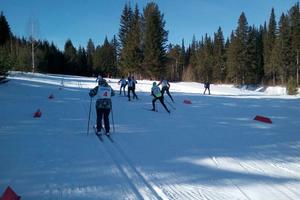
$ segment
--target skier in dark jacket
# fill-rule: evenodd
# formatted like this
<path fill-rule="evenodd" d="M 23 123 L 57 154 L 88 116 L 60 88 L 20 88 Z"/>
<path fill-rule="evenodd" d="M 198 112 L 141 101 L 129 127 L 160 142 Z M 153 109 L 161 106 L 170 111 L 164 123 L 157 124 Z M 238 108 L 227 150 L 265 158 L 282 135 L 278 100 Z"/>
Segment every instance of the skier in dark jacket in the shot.
<path fill-rule="evenodd" d="M 105 132 L 108 136 L 110 131 L 109 116 L 110 112 L 112 108 L 112 105 L 111 96 L 114 96 L 114 92 L 113 90 L 108 84 L 105 79 L 102 78 L 98 80 L 98 85 L 94 89 L 90 90 L 89 95 L 91 97 L 93 97 L 97 95 L 96 107 L 97 117 L 97 133 L 98 135 L 101 131 L 102 127 L 102 119 L 103 117 L 104 121 Z"/>
<path fill-rule="evenodd" d="M 133 99 L 137 98 L 136 99 L 138 100 L 138 98 L 135 92 L 137 82 L 134 77 L 134 76 L 131 77 L 133 84 Z"/>
<path fill-rule="evenodd" d="M 168 81 L 169 80 L 167 80 L 163 78 L 162 78 L 160 82 L 159 82 L 157 86 L 161 85 L 162 86 L 162 90 L 161 91 L 163 96 L 165 92 L 166 92 L 172 101 L 173 103 L 174 101 L 169 91 L 170 85 Z"/>
<path fill-rule="evenodd" d="M 133 78 L 129 76 L 128 79 L 128 101 L 131 101 L 130 92 L 130 90 L 133 94 L 133 99 L 136 98 L 138 99 L 136 94 L 135 93 L 135 84 L 137 83 Z"/>
<path fill-rule="evenodd" d="M 207 89 L 210 96 L 210 83 L 211 82 L 207 81 L 204 83 L 204 87 L 205 89 L 203 94 L 207 93 L 206 92 Z"/>
<path fill-rule="evenodd" d="M 155 111 L 155 104 L 156 100 L 159 100 L 167 112 L 170 113 L 169 109 L 166 106 L 164 102 L 164 98 L 159 87 L 157 86 L 156 82 L 153 82 L 153 85 L 151 90 L 151 94 L 154 98 L 153 97 L 152 104 L 153 108 L 152 111 Z"/>

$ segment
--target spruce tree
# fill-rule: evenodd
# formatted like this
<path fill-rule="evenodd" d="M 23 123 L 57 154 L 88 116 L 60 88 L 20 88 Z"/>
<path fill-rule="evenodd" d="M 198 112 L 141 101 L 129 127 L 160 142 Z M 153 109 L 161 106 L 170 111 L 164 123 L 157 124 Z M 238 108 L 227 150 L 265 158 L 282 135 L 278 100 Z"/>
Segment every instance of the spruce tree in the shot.
<path fill-rule="evenodd" d="M 219 27 L 218 31 L 214 35 L 213 55 L 213 80 L 217 82 L 224 82 L 225 80 L 226 73 L 225 69 L 224 54 L 224 40 L 223 33 L 221 27 Z"/>
<path fill-rule="evenodd" d="M 130 17 L 131 19 L 126 35 L 121 52 L 120 64 L 122 68 L 123 72 L 127 73 L 128 74 L 141 74 L 142 72 L 141 66 L 142 60 L 142 52 L 141 41 L 142 37 L 141 28 L 141 22 L 139 10 L 137 5 L 136 4 L 135 10 L 132 16 Z"/>
<path fill-rule="evenodd" d="M 66 67 L 64 73 L 69 74 L 75 74 L 77 66 L 77 51 L 75 47 L 73 45 L 71 40 L 70 39 L 66 41 L 64 48 L 64 54 L 66 65 Z"/>
<path fill-rule="evenodd" d="M 5 16 L 4 16 L 3 12 L 1 12 L 0 17 L 0 46 L 4 45 L 7 42 L 11 39 L 11 34 L 12 34 L 8 23 Z"/>
<path fill-rule="evenodd" d="M 297 76 L 297 72 L 299 77 L 299 70 L 300 69 L 297 70 L 299 64 L 300 48 L 300 20 L 299 1 L 297 4 L 292 7 L 289 11 L 290 30 L 291 42 L 291 46 L 290 57 L 291 61 L 290 70 L 290 76 L 294 79 L 296 80 Z M 297 61 L 297 56 L 298 58 L 298 64 Z M 298 77 L 298 82 L 299 80 L 299 78 Z"/>
<path fill-rule="evenodd" d="M 247 50 L 248 52 L 248 45 L 247 47 L 248 42 L 249 30 L 247 20 L 245 15 L 242 11 L 242 13 L 239 18 L 238 22 L 238 26 L 235 32 L 235 34 L 232 33 L 231 38 L 231 43 L 229 47 L 227 66 L 228 66 L 228 78 L 235 82 L 237 84 L 245 84 L 246 74 L 248 70 L 248 65 L 250 57 L 249 56 Z"/>
<path fill-rule="evenodd" d="M 120 48 L 123 48 L 126 42 L 126 38 L 129 31 L 131 27 L 132 20 L 133 14 L 129 3 L 126 3 L 122 12 L 120 23 L 119 36 L 120 44 Z"/>
<path fill-rule="evenodd" d="M 154 78 L 158 78 L 165 74 L 166 50 L 165 52 L 168 33 L 164 28 L 165 26 L 164 16 L 159 10 L 158 5 L 153 2 L 147 4 L 145 9 L 143 13 L 144 23 L 144 60 L 143 64 L 145 68 L 146 72 L 148 72 L 150 77 Z"/>
<path fill-rule="evenodd" d="M 87 71 L 88 75 L 92 75 L 93 73 L 93 66 L 94 68 L 93 62 L 93 58 L 95 51 L 95 46 L 91 38 L 90 40 L 89 38 L 86 49 L 87 59 Z"/>
<path fill-rule="evenodd" d="M 0 17 L 0 78 L 2 78 L 6 76 L 8 71 L 11 67 L 12 63 L 11 53 L 11 49 L 8 43 L 12 38 L 12 32 L 11 34 L 10 28 L 5 16 L 4 16 L 3 12 L 1 12 Z"/>
<path fill-rule="evenodd" d="M 277 42 L 278 54 L 275 56 L 278 58 L 278 62 L 276 62 L 280 65 L 279 72 L 279 76 L 281 77 L 281 81 L 283 84 L 287 83 L 289 77 L 291 73 L 290 71 L 291 65 L 291 43 L 290 30 L 289 21 L 288 17 L 284 14 L 282 14 L 280 18 L 279 25 L 278 41 Z"/>
<path fill-rule="evenodd" d="M 226 53 L 227 60 L 226 60 L 227 78 L 230 82 L 235 82 L 233 83 L 238 84 L 238 79 L 239 63 L 237 58 L 238 50 L 238 44 L 237 39 L 233 32 L 232 31 L 230 38 L 230 43 L 229 41 L 228 47 Z"/>
<path fill-rule="evenodd" d="M 275 66 L 272 65 L 271 59 L 271 55 L 275 44 L 276 34 L 276 24 L 275 17 L 274 8 L 272 8 L 268 26 L 266 34 L 264 40 L 264 70 L 267 80 L 272 80 L 273 85 L 275 85 L 276 79 Z"/>

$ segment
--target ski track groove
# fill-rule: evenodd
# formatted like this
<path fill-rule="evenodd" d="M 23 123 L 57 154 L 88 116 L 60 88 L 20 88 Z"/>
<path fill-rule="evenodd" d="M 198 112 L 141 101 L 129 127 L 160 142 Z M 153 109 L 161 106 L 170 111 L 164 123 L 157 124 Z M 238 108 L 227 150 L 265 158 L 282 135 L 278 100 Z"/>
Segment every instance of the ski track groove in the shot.
<path fill-rule="evenodd" d="M 117 167 L 123 176 L 126 178 L 127 182 L 133 191 L 137 199 L 154 199 L 163 200 L 143 176 L 134 166 L 130 159 L 129 158 L 119 146 L 116 142 L 115 140 L 111 140 L 108 138 L 104 139 L 106 136 L 103 137 L 103 142 L 99 140 L 103 146 L 105 150 L 110 156 L 114 163 Z"/>
<path fill-rule="evenodd" d="M 251 174 L 251 170 L 250 172 L 249 168 L 261 173 L 262 174 L 268 176 L 269 176 L 265 170 L 260 168 L 255 162 L 251 165 L 252 164 L 248 164 L 242 163 L 234 159 L 233 160 L 234 162 L 232 163 L 236 163 L 243 169 L 248 173 Z M 263 183 L 268 187 L 270 192 L 275 191 L 279 192 L 288 199 L 292 200 L 295 198 L 290 197 L 286 192 L 282 191 L 282 189 L 275 185 L 273 187 L 275 188 L 270 187 L 269 184 L 264 181 L 258 181 L 262 183 Z M 284 187 L 292 193 L 295 194 L 291 189 L 285 186 L 282 187 Z M 270 163 L 266 163 L 265 161 L 266 164 L 271 165 Z M 273 189 L 276 188 L 276 190 Z M 257 159 L 260 160 L 262 159 Z"/>
<path fill-rule="evenodd" d="M 239 186 L 232 181 L 232 179 L 228 179 L 231 183 L 233 185 L 237 188 L 240 192 L 247 200 L 251 200 L 251 199 Z M 219 163 L 216 157 L 212 156 L 210 156 L 210 157 L 212 161 L 216 166 L 218 168 L 220 168 Z"/>

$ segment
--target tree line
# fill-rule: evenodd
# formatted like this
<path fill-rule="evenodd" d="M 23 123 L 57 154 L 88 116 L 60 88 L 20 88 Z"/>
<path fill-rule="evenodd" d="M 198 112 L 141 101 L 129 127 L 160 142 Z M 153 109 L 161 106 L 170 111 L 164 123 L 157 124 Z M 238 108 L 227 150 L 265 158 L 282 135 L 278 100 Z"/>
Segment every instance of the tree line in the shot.
<path fill-rule="evenodd" d="M 118 77 L 122 75 L 134 75 L 140 78 L 157 79 L 163 76 L 173 81 L 194 81 L 203 82 L 244 84 L 285 85 L 289 82 L 297 85 L 299 81 L 300 27 L 300 21 L 299 2 L 289 9 L 287 13 L 282 13 L 277 23 L 275 18 L 274 7 L 271 11 L 269 21 L 260 26 L 248 25 L 246 14 L 242 12 L 237 22 L 237 27 L 226 40 L 220 26 L 212 37 L 207 34 L 197 41 L 194 35 L 192 41 L 186 48 L 183 39 L 181 44 L 168 44 L 168 32 L 165 28 L 164 14 L 160 12 L 158 5 L 152 1 L 146 5 L 141 12 L 136 4 L 133 9 L 129 3 L 125 4 L 120 17 L 120 25 L 118 35 L 114 35 L 112 39 L 105 38 L 103 44 L 95 46 L 94 42 L 89 38 L 86 47 L 80 46 L 77 50 L 73 45 L 71 40 L 67 40 L 63 51 L 59 50 L 54 44 L 47 41 L 36 41 L 32 39 L 19 38 L 14 36 L 3 13 L 0 17 L 0 74 L 5 73 L 9 70 L 33 71 L 32 55 L 33 49 L 35 54 L 35 71 L 41 72 L 90 76 L 99 73 L 105 76 Z"/>

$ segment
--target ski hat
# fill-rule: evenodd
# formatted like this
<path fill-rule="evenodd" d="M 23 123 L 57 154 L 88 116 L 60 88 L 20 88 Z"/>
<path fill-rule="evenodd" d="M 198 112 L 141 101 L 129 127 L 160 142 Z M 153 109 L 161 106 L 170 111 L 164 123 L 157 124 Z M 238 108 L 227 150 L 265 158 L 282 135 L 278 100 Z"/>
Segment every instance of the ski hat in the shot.
<path fill-rule="evenodd" d="M 153 82 L 153 86 L 156 86 L 156 82 Z"/>

